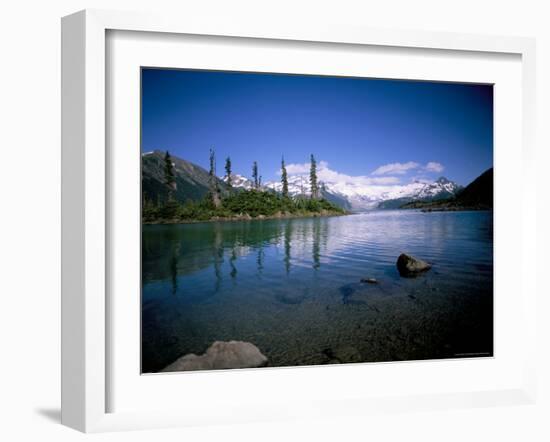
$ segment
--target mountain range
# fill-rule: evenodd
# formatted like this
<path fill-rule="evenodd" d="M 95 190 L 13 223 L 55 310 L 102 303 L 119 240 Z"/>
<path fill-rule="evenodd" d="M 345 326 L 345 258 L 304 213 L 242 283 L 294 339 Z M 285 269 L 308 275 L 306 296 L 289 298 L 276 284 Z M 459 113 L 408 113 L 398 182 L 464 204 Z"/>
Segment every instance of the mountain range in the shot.
<path fill-rule="evenodd" d="M 427 202 L 447 199 L 458 195 L 463 188 L 459 185 L 443 177 L 431 182 L 417 180 L 410 183 L 401 185 L 375 186 L 367 185 L 359 180 L 333 181 L 324 181 L 319 183 L 322 197 L 344 209 L 354 211 L 362 211 L 372 209 L 387 209 L 398 208 L 405 204 L 413 202 Z M 188 200 L 198 201 L 208 195 L 210 175 L 204 168 L 182 159 L 172 156 L 176 182 L 175 198 L 182 203 Z M 165 152 L 157 150 L 152 152 L 142 154 L 142 186 L 143 198 L 154 202 L 166 200 L 168 194 L 164 181 L 164 158 Z M 309 175 L 303 174 L 288 175 L 288 182 L 289 194 L 295 198 L 308 196 L 310 192 Z M 227 185 L 227 178 L 217 178 L 218 185 L 223 195 L 241 189 L 253 189 L 253 184 L 251 180 L 239 174 L 232 174 L 231 179 L 232 188 Z M 262 190 L 269 191 L 282 192 L 282 185 L 280 181 L 273 181 L 262 184 Z"/>
<path fill-rule="evenodd" d="M 426 211 L 453 210 L 485 210 L 493 208 L 493 192 L 494 186 L 493 181 L 494 177 L 493 168 L 490 168 L 483 173 L 453 197 L 439 200 L 425 201 L 413 201 L 405 204 L 401 208 L 406 208 L 421 209 Z"/>
<path fill-rule="evenodd" d="M 413 201 L 429 201 L 448 198 L 457 194 L 463 187 L 443 177 L 441 177 L 433 182 L 417 181 L 405 185 L 375 186 L 366 185 L 360 182 L 348 181 L 327 181 L 321 182 L 322 195 L 330 201 L 340 205 L 344 208 L 359 211 L 374 209 L 388 209 L 397 208 L 406 203 Z M 289 193 L 293 196 L 308 195 L 310 191 L 309 175 L 293 175 L 288 177 Z M 268 182 L 265 186 L 280 192 L 283 185 L 279 182 Z"/>

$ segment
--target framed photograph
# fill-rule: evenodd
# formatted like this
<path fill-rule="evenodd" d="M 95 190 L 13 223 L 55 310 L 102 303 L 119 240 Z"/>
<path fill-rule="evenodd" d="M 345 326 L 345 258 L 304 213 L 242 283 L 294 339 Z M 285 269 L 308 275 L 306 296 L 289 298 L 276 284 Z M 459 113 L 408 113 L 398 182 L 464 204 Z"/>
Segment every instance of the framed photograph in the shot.
<path fill-rule="evenodd" d="M 534 41 L 518 38 L 308 26 L 298 29 L 266 23 L 212 24 L 206 21 L 103 11 L 85 11 L 63 18 L 63 134 L 62 422 L 85 432 L 410 410 L 533 402 L 536 389 L 533 365 L 536 297 L 530 251 L 535 247 L 533 195 L 528 192 L 533 155 L 534 73 Z M 521 172 L 523 187 L 510 178 Z"/>

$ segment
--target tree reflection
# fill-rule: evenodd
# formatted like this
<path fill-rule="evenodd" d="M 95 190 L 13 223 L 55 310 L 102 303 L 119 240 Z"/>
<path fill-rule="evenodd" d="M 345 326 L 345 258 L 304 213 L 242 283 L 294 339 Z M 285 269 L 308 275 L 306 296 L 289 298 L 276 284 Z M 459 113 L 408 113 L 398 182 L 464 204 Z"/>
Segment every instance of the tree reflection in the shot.
<path fill-rule="evenodd" d="M 284 261 L 286 273 L 288 275 L 290 271 L 291 263 L 291 246 L 292 226 L 292 222 L 290 221 L 286 223 L 284 234 Z"/>
<path fill-rule="evenodd" d="M 232 248 L 231 255 L 229 260 L 230 268 L 231 268 L 230 275 L 234 281 L 238 273 L 235 264 L 237 257 L 235 245 Z"/>
<path fill-rule="evenodd" d="M 214 226 L 214 233 L 213 250 L 212 254 L 213 258 L 213 264 L 215 276 L 215 292 L 217 293 L 221 287 L 222 277 L 221 266 L 223 262 L 224 253 L 223 240 L 223 234 L 222 229 L 220 225 L 216 223 Z"/>
<path fill-rule="evenodd" d="M 261 276 L 264 266 L 264 252 L 263 247 L 261 244 L 259 248 L 258 247 L 257 258 L 257 264 L 258 274 L 260 274 Z"/>
<path fill-rule="evenodd" d="M 320 237 L 321 233 L 320 226 L 320 219 L 314 219 L 312 229 L 312 253 L 313 267 L 316 271 L 320 266 Z"/>
<path fill-rule="evenodd" d="M 172 295 L 176 295 L 178 288 L 178 264 L 180 248 L 180 242 L 174 242 L 173 244 L 171 256 L 170 261 L 170 271 L 171 279 Z"/>

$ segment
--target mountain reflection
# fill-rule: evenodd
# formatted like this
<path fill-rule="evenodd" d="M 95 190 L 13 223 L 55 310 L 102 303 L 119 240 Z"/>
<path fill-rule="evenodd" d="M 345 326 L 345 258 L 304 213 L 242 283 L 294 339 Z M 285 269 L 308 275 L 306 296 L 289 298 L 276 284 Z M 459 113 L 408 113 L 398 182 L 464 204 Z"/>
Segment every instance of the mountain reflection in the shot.
<path fill-rule="evenodd" d="M 277 279 L 303 277 L 308 270 L 317 273 L 323 268 L 323 274 L 356 270 L 362 273 L 376 269 L 394 270 L 396 257 L 405 250 L 443 265 L 454 262 L 458 245 L 466 244 L 471 248 L 492 240 L 491 218 L 488 214 L 462 213 L 425 214 L 406 211 L 381 211 L 348 216 L 271 220 L 144 226 L 142 238 L 142 285 L 157 282 L 168 283 L 173 294 L 181 292 L 183 285 L 182 278 L 200 278 L 200 285 L 198 280 L 185 282 L 185 286 L 194 293 L 219 292 L 227 282 L 236 285 L 250 283 L 250 278 L 276 284 Z M 465 238 L 475 237 L 468 243 Z"/>

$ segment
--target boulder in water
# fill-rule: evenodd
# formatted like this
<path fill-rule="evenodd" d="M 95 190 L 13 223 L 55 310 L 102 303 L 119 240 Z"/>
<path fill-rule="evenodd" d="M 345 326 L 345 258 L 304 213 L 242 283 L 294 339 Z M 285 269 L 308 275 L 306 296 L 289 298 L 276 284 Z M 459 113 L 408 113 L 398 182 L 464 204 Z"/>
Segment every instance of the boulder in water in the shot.
<path fill-rule="evenodd" d="M 237 368 L 252 368 L 265 366 L 268 361 L 267 357 L 261 353 L 259 349 L 251 343 L 242 341 L 215 341 L 207 350 L 203 355 L 189 354 L 182 356 L 174 362 L 163 369 L 162 372 L 171 372 L 201 370 L 230 369 Z"/>
<path fill-rule="evenodd" d="M 407 254 L 403 253 L 398 257 L 396 265 L 401 276 L 409 277 L 413 277 L 423 272 L 427 271 L 431 269 L 432 265 L 420 259 L 419 259 Z"/>

